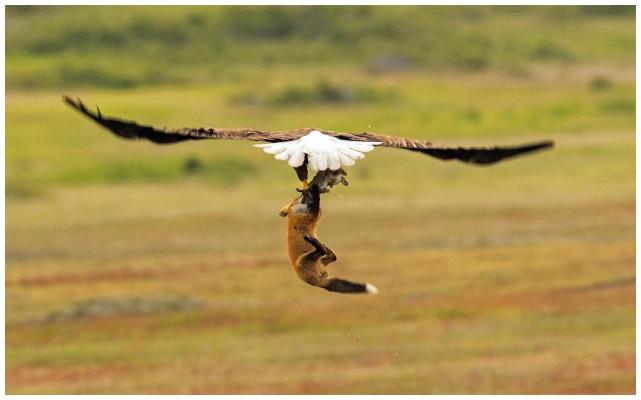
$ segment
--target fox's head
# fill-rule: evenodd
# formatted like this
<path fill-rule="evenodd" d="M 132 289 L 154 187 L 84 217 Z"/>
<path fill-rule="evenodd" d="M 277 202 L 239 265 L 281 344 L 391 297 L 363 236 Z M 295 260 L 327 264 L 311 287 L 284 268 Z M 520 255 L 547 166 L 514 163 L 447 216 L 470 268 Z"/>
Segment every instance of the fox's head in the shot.
<path fill-rule="evenodd" d="M 288 204 L 280 210 L 279 215 L 283 217 L 293 218 L 302 222 L 306 222 L 311 223 L 317 221 L 320 215 L 320 194 L 318 186 L 314 184 L 307 189 L 302 191 L 300 195 L 296 197 Z"/>

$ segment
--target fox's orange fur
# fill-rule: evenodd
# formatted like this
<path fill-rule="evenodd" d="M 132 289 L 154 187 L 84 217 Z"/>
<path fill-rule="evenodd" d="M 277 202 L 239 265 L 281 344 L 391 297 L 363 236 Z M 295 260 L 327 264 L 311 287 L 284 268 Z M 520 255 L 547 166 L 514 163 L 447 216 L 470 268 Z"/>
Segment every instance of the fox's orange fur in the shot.
<path fill-rule="evenodd" d="M 287 243 L 290 262 L 300 279 L 311 285 L 321 287 L 329 291 L 345 293 L 377 293 L 377 289 L 373 285 L 350 282 L 336 277 L 329 276 L 323 267 L 337 260 L 335 253 L 317 239 L 316 228 L 321 216 L 320 201 L 320 190 L 317 185 L 313 184 L 306 190 L 302 191 L 301 195 L 295 198 L 280 211 L 279 215 L 287 218 Z"/>

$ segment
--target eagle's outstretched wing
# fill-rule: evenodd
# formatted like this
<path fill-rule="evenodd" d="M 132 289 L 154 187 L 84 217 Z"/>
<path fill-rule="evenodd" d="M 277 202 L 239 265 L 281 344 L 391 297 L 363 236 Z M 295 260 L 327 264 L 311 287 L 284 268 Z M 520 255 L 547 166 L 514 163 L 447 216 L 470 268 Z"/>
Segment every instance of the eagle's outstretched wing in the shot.
<path fill-rule="evenodd" d="M 128 139 L 145 139 L 160 144 L 169 144 L 188 140 L 217 139 L 260 141 L 269 143 L 292 142 L 292 146 L 301 138 L 315 132 L 348 142 L 369 142 L 361 144 L 344 142 L 341 149 L 354 147 L 356 152 L 363 152 L 371 150 L 373 145 L 410 150 L 428 155 L 443 160 L 457 160 L 473 164 L 486 165 L 508 158 L 553 146 L 553 141 L 544 141 L 515 146 L 477 147 L 448 147 L 422 140 L 369 133 L 343 133 L 310 128 L 304 128 L 287 131 L 262 131 L 254 129 L 225 129 L 203 128 L 160 129 L 121 119 L 104 117 L 99 110 L 92 112 L 79 100 L 74 100 L 66 95 L 62 99 L 71 106 L 118 136 Z M 302 164 L 304 157 L 296 157 L 297 153 L 274 152 L 275 147 L 265 146 L 265 151 L 276 155 L 277 159 L 290 160 L 290 165 L 296 167 Z M 287 150 L 285 143 L 278 146 Z M 363 157 L 352 157 L 347 154 L 350 159 L 357 159 Z M 326 163 L 320 165 L 331 165 L 331 159 Z"/>
<path fill-rule="evenodd" d="M 103 116 L 97 107 L 96 113 L 88 109 L 80 99 L 75 100 L 67 96 L 63 96 L 63 100 L 69 105 L 118 136 L 127 139 L 144 139 L 159 144 L 170 144 L 190 140 L 213 139 L 243 140 L 267 142 L 273 143 L 292 140 L 302 137 L 306 132 L 270 132 L 251 129 L 229 129 L 197 128 L 161 129 L 150 126 L 141 125 L 136 122 Z"/>
<path fill-rule="evenodd" d="M 481 165 L 488 165 L 517 155 L 531 152 L 554 146 L 554 141 L 542 141 L 514 146 L 476 147 L 460 147 L 446 146 L 423 140 L 401 137 L 389 136 L 380 134 L 368 133 L 353 134 L 327 131 L 322 131 L 322 133 L 341 139 L 355 141 L 380 142 L 379 146 L 403 149 L 423 153 L 442 160 L 458 160 L 464 162 Z"/>

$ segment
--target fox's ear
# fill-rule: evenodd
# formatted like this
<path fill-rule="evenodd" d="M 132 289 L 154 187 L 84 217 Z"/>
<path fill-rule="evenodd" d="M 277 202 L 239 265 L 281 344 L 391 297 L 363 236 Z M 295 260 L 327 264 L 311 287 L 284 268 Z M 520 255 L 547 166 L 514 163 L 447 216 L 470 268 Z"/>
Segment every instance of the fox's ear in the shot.
<path fill-rule="evenodd" d="M 288 213 L 288 207 L 285 207 L 279 211 L 278 215 L 282 217 L 287 217 Z"/>

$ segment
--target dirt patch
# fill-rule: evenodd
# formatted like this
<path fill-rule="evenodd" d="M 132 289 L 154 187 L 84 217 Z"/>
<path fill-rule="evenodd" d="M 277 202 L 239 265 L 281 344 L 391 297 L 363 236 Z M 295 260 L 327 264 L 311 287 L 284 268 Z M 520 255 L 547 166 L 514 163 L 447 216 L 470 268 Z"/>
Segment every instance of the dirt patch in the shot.
<path fill-rule="evenodd" d="M 138 314 L 148 314 L 153 313 L 182 311 L 198 309 L 204 306 L 203 302 L 180 296 L 156 296 L 154 297 L 101 298 L 95 298 L 74 303 L 62 309 L 53 311 L 46 314 L 39 318 L 38 321 L 44 323 L 50 323 L 62 321 L 77 320 L 95 317 L 114 316 Z"/>
<path fill-rule="evenodd" d="M 73 273 L 62 273 L 15 278 L 13 279 L 7 279 L 6 287 L 17 286 L 51 286 L 65 284 L 80 284 L 88 282 L 94 283 L 100 281 L 129 281 L 137 279 L 163 278 L 170 277 L 173 279 L 180 277 L 203 273 L 230 267 L 237 268 L 256 268 L 267 265 L 282 264 L 287 264 L 286 258 L 273 258 L 263 258 L 247 260 L 232 260 L 220 262 L 213 264 L 204 264 L 186 265 L 178 267 L 162 268 L 119 268 L 108 270 Z"/>
<path fill-rule="evenodd" d="M 15 388 L 45 386 L 50 387 L 59 384 L 70 384 L 76 382 L 85 382 L 97 379 L 104 379 L 122 376 L 131 372 L 132 368 L 119 365 L 101 365 L 103 366 L 85 367 L 71 367 L 57 366 L 53 367 L 27 366 L 20 367 L 7 370 L 6 379 L 8 393 L 12 393 Z"/>
<path fill-rule="evenodd" d="M 620 287 L 625 286 L 634 286 L 636 283 L 636 277 L 632 276 L 633 277 L 626 277 L 609 280 L 599 281 L 588 284 L 563 288 L 552 290 L 553 293 L 582 292 L 588 292 L 593 291 Z"/>

